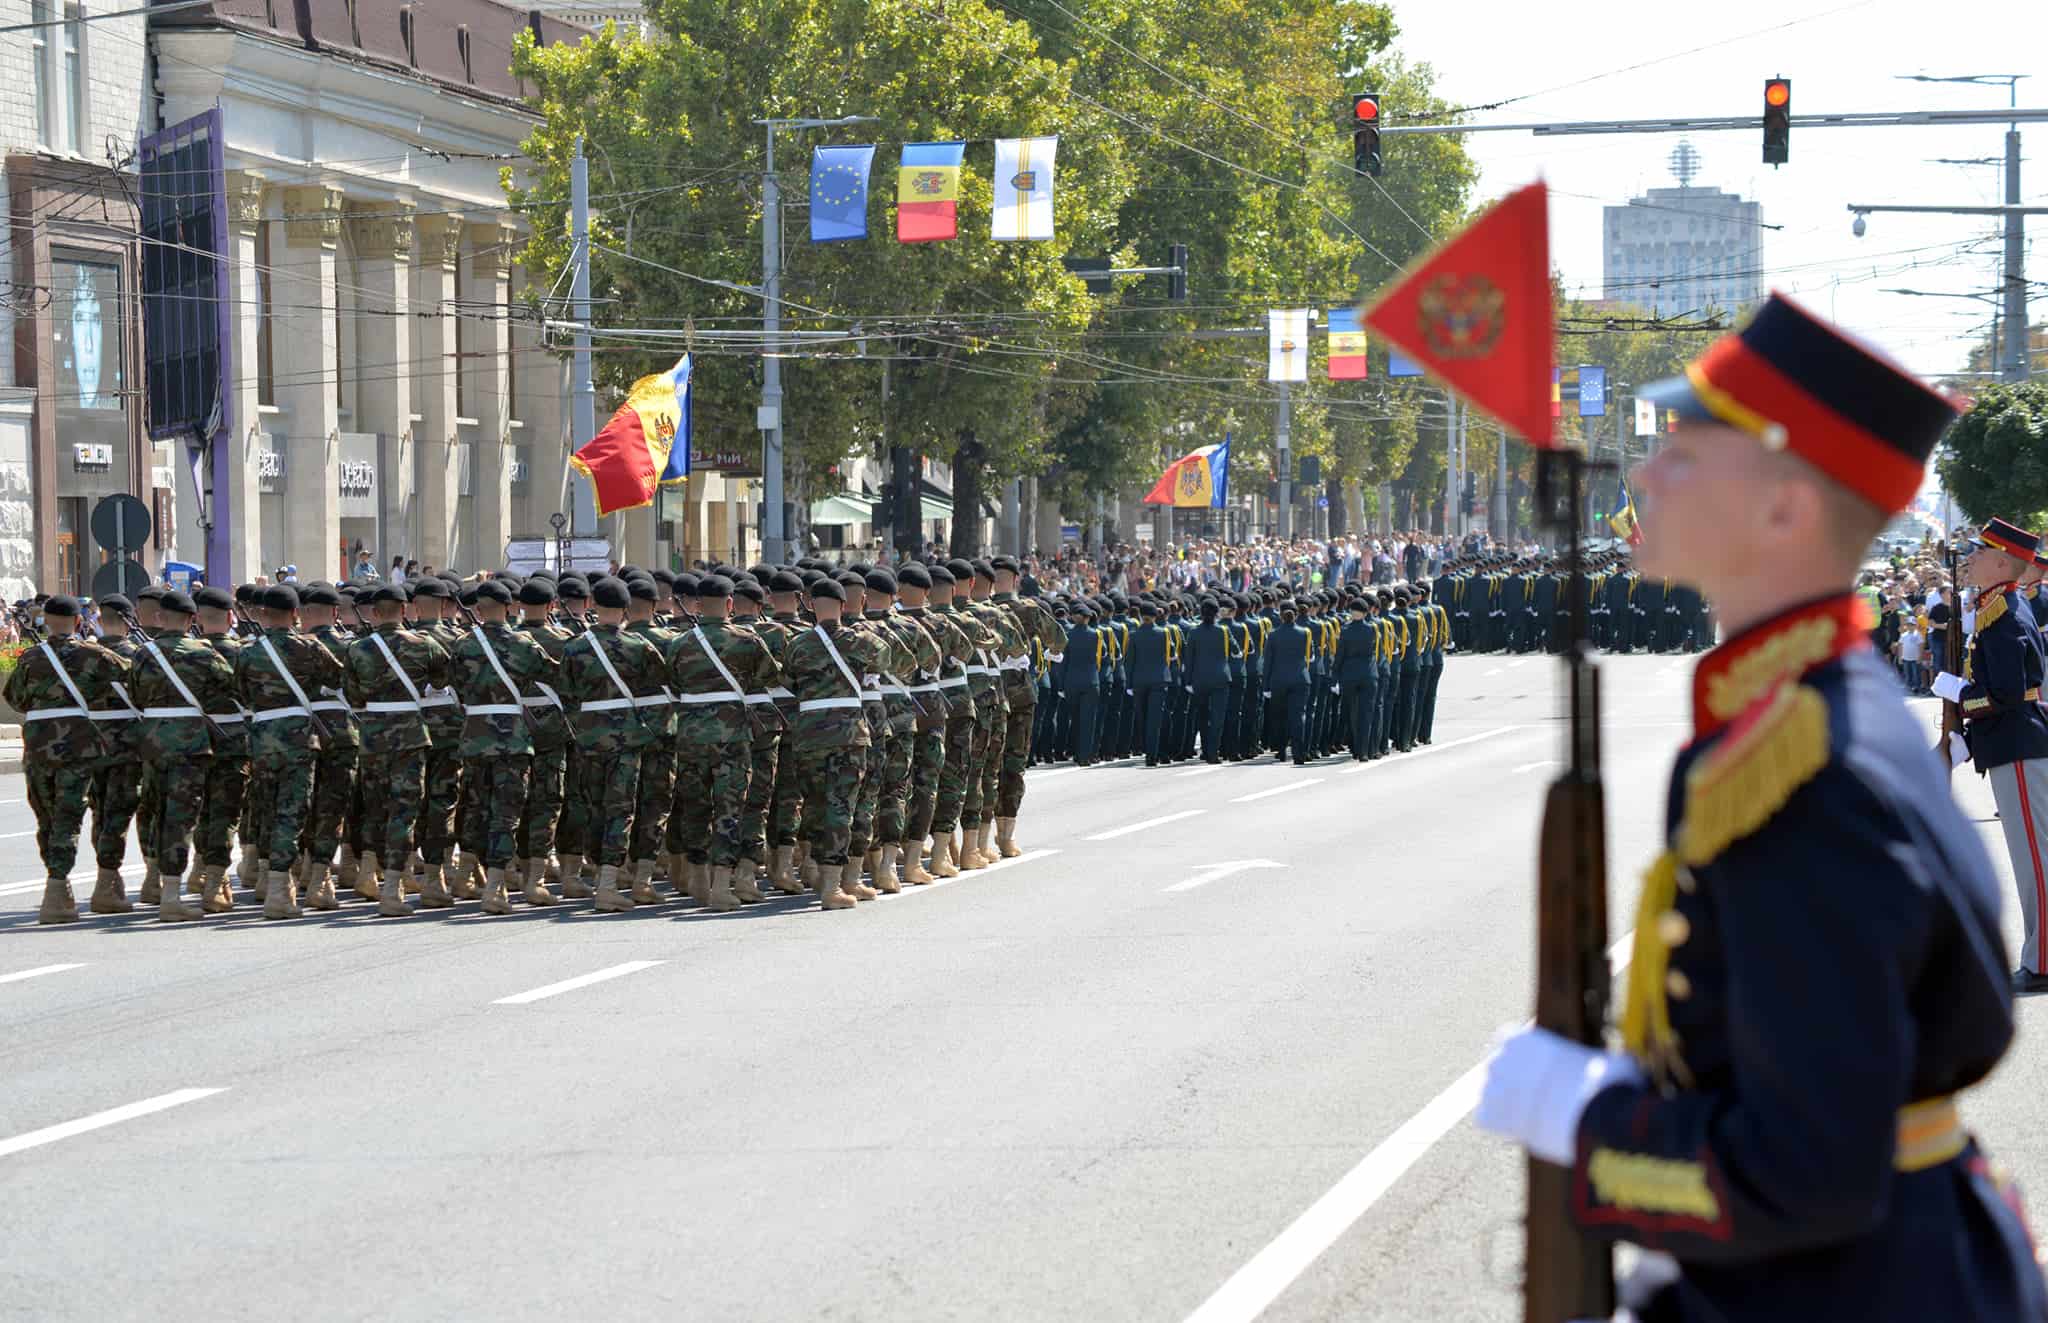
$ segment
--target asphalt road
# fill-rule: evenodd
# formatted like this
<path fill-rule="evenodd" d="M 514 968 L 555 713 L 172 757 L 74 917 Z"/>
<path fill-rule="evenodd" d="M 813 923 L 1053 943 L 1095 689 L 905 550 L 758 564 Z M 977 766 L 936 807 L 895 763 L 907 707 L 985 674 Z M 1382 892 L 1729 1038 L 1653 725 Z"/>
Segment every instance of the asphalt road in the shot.
<path fill-rule="evenodd" d="M 581 902 L 494 920 L 473 905 L 387 922 L 355 902 L 337 914 L 266 924 L 251 905 L 205 924 L 163 927 L 142 913 L 54 929 L 34 925 L 39 872 L 19 775 L 0 784 L 0 1318 L 1107 1320 L 1514 1319 L 1520 1160 L 1464 1120 L 1472 1075 L 1497 1026 L 1526 1016 L 1531 988 L 1532 858 L 1542 791 L 1561 754 L 1555 664 L 1547 659 L 1456 658 L 1446 673 L 1434 748 L 1376 763 L 1034 770 L 1019 836 L 1025 857 L 834 915 L 785 900 L 722 917 L 673 906 L 600 917 Z M 1667 761 L 1687 729 L 1687 662 L 1626 657 L 1607 663 L 1607 754 L 1615 935 L 1623 936 L 1658 830 Z M 2046 1000 L 2024 1008 L 2026 1034 L 1994 1081 L 1965 1100 L 1971 1123 L 2024 1180 L 2048 1189 L 2048 1140 L 2031 1121 L 2048 1076 L 2031 1046 Z M 2002 859 L 1987 789 L 1967 774 L 1955 787 Z"/>

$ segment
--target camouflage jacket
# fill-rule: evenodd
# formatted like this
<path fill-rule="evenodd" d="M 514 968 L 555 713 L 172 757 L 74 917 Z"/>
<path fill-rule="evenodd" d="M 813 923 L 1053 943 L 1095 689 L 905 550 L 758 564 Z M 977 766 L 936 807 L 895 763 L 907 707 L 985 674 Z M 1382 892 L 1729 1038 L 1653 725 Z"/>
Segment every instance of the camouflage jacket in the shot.
<path fill-rule="evenodd" d="M 827 633 L 856 682 L 874 672 L 879 650 L 870 636 L 841 624 L 816 625 L 792 637 L 781 663 L 784 681 L 796 697 L 798 710 L 784 743 L 794 742 L 797 748 L 867 747 L 871 742 L 869 725 L 863 710 L 861 693 L 850 687 L 823 640 Z"/>
<path fill-rule="evenodd" d="M 248 717 L 240 706 L 239 694 L 235 692 L 233 676 L 236 664 L 247 641 L 237 634 L 204 634 L 200 639 L 227 663 L 230 675 L 230 694 L 242 719 L 217 725 L 213 731 L 213 751 L 216 756 L 234 759 L 247 759 L 249 751 Z"/>
<path fill-rule="evenodd" d="M 791 642 L 800 634 L 810 628 L 810 624 L 793 615 L 765 615 L 754 618 L 750 623 L 779 668 Z M 784 677 L 778 675 L 777 682 L 769 687 L 768 692 L 786 725 L 796 716 L 796 700 Z M 756 740 L 779 738 L 779 734 L 756 729 Z"/>
<path fill-rule="evenodd" d="M 234 667 L 200 638 L 166 633 L 144 644 L 142 657 L 132 668 L 131 696 L 144 713 L 139 732 L 139 749 L 147 757 L 159 761 L 211 755 L 216 749 L 208 716 L 227 728 L 237 729 L 244 723 L 234 693 Z M 166 673 L 166 666 L 175 674 L 177 684 Z M 179 684 L 197 704 L 189 703 Z"/>
<path fill-rule="evenodd" d="M 666 672 L 688 627 L 687 622 L 681 632 L 655 620 L 637 621 L 630 620 L 623 626 L 622 633 L 644 639 L 654 647 L 660 658 L 660 665 Z M 677 715 L 673 705 L 650 705 L 640 708 L 644 724 L 654 729 L 658 743 L 672 739 L 676 731 Z M 637 687 L 636 694 L 642 693 Z"/>
<path fill-rule="evenodd" d="M 343 668 L 314 637 L 285 628 L 266 629 L 245 643 L 234 663 L 236 693 L 243 707 L 250 710 L 249 741 L 251 757 L 298 755 L 314 752 L 324 746 L 298 697 L 279 673 L 269 654 L 274 651 L 307 699 L 315 702 L 338 693 L 344 682 Z M 329 713 L 320 718 L 332 732 L 339 723 Z M 266 718 L 273 711 L 284 715 Z"/>
<path fill-rule="evenodd" d="M 347 698 L 356 710 L 363 751 L 367 754 L 388 754 L 430 747 L 432 742 L 421 704 L 431 689 L 437 693 L 449 687 L 449 654 L 432 635 L 395 625 L 380 626 L 351 644 L 345 656 Z M 459 721 L 449 747 L 459 739 Z M 393 661 L 404 674 L 404 681 L 393 668 Z"/>
<path fill-rule="evenodd" d="M 949 719 L 973 715 L 975 708 L 968 680 L 968 667 L 977 664 L 974 645 L 954 612 L 921 607 L 905 610 L 902 614 L 922 627 L 932 639 L 940 655 L 936 682 Z"/>
<path fill-rule="evenodd" d="M 483 623 L 464 635 L 451 652 L 449 667 L 453 687 L 466 713 L 457 753 L 462 759 L 533 753 L 535 745 L 530 720 L 537 720 L 543 707 L 553 713 L 552 702 L 540 688 L 543 683 L 552 687 L 560 672 L 560 664 L 532 637 L 505 624 Z M 507 690 L 506 679 L 510 680 L 517 692 Z M 488 640 L 490 650 L 487 654 L 483 640 Z"/>
<path fill-rule="evenodd" d="M 123 747 L 115 728 L 135 724 L 114 686 L 126 684 L 130 673 L 128 662 L 107 646 L 73 635 L 26 647 L 4 685 L 4 698 L 24 716 L 24 750 L 29 761 L 84 764 L 119 756 Z M 76 711 L 78 705 L 50 662 L 52 652 L 92 711 L 120 713 L 118 718 L 96 721 L 80 716 L 35 717 L 36 712 Z"/>
<path fill-rule="evenodd" d="M 1013 701 L 1032 701 L 1035 694 L 1035 666 L 1042 664 L 1043 655 L 1048 652 L 1058 652 L 1064 647 L 1065 633 L 1049 610 L 1039 600 L 1000 591 L 988 599 L 1011 617 L 1022 646 L 1017 656 L 1023 656 L 1024 664 L 1011 663 L 1004 673 L 1004 680 Z"/>
<path fill-rule="evenodd" d="M 517 630 L 533 642 L 557 664 L 551 678 L 539 682 L 555 692 L 556 699 L 545 705 L 529 705 L 528 710 L 535 720 L 531 733 L 536 754 L 567 748 L 573 739 L 566 715 L 560 703 L 561 665 L 566 647 L 576 635 L 570 628 L 549 621 L 543 622 L 522 621 Z"/>
<path fill-rule="evenodd" d="M 869 618 L 889 640 L 894 660 L 885 660 L 884 688 L 892 726 L 898 733 L 911 728 L 936 729 L 942 728 L 946 711 L 937 683 L 937 672 L 941 657 L 936 641 L 924 626 L 900 611 L 871 614 Z"/>
<path fill-rule="evenodd" d="M 678 634 L 668 662 L 670 685 L 678 699 L 676 737 L 679 745 L 750 743 L 754 733 L 745 709 L 748 701 L 767 699 L 769 689 L 782 683 L 782 671 L 760 634 L 725 620 L 710 619 Z M 705 652 L 705 644 L 715 651 L 719 661 L 741 687 L 738 696 L 722 699 L 715 696 L 733 694 L 733 690 Z"/>
<path fill-rule="evenodd" d="M 660 738 L 661 726 L 648 715 L 647 708 L 665 706 L 669 700 L 663 689 L 667 670 L 656 647 L 643 636 L 624 632 L 618 626 L 598 625 L 577 636 L 566 645 L 562 665 L 561 693 L 569 712 L 577 749 L 588 753 L 647 748 Z M 624 696 L 596 653 L 601 648 L 627 692 Z"/>
<path fill-rule="evenodd" d="M 465 723 L 461 710 L 446 678 L 434 682 L 432 686 L 422 686 L 421 713 L 433 745 L 437 749 L 455 750 L 462 738 Z M 465 636 L 464 628 L 452 621 L 436 620 L 422 625 L 417 631 L 431 639 L 448 655 Z"/>
<path fill-rule="evenodd" d="M 313 710 L 319 713 L 334 738 L 325 742 L 325 749 L 330 752 L 359 750 L 360 737 L 352 714 L 345 700 L 338 696 L 328 697 L 314 696 Z M 356 633 L 338 624 L 332 624 L 313 631 L 311 635 L 345 668 L 347 651 L 359 637 Z"/>
<path fill-rule="evenodd" d="M 1011 635 L 1014 629 L 1008 618 L 985 602 L 963 604 L 957 600 L 949 606 L 956 622 L 968 635 L 976 650 L 975 660 L 969 663 L 970 691 L 975 698 L 977 715 L 1006 712 L 1009 706 L 1001 677 L 1000 664 L 1003 658 L 1012 653 L 1017 642 Z"/>

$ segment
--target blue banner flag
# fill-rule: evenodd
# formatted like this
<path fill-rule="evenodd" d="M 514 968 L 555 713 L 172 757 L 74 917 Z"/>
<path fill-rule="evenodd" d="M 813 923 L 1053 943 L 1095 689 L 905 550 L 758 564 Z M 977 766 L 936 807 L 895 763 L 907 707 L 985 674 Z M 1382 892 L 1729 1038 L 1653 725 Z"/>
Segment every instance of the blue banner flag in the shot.
<path fill-rule="evenodd" d="M 1389 377 L 1419 377 L 1424 375 L 1424 369 L 1420 364 L 1398 352 L 1390 349 L 1388 372 Z"/>
<path fill-rule="evenodd" d="M 1605 417 L 1606 371 L 1603 366 L 1583 365 L 1579 368 L 1578 411 L 1581 417 Z"/>
<path fill-rule="evenodd" d="M 870 169 L 875 148 L 871 145 L 815 147 L 810 180 L 811 240 L 818 243 L 866 239 L 868 232 L 866 218 Z"/>
<path fill-rule="evenodd" d="M 691 355 L 685 354 L 666 375 L 673 390 L 678 414 L 678 423 L 659 481 L 664 486 L 681 483 L 691 472 L 692 413 L 693 400 L 692 393 L 693 365 Z"/>

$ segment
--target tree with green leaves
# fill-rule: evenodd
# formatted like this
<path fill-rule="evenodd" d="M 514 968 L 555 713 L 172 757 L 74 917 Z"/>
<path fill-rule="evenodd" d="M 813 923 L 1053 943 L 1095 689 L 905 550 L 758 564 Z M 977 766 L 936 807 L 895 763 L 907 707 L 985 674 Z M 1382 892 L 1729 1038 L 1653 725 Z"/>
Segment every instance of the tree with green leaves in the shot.
<path fill-rule="evenodd" d="M 1947 435 L 1937 466 L 1942 482 L 1960 509 L 1975 523 L 1998 516 L 2023 527 L 2040 528 L 2048 517 L 2048 384 L 2030 383 L 1985 387 Z"/>

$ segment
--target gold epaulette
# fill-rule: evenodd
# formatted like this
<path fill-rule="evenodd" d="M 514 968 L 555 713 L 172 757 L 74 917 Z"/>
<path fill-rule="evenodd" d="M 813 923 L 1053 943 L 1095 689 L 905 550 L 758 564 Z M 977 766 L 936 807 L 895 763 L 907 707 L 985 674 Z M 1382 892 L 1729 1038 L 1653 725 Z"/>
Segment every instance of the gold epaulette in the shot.
<path fill-rule="evenodd" d="M 1686 1081 L 1687 1075 L 1669 1019 L 1666 984 L 1671 936 L 1683 917 L 1673 915 L 1681 872 L 1707 864 L 1738 841 L 1758 831 L 1827 766 L 1832 748 L 1826 701 L 1816 689 L 1791 682 L 1781 686 L 1736 723 L 1720 743 L 1701 758 L 1687 774 L 1685 809 L 1672 845 L 1660 854 L 1645 874 L 1635 922 L 1622 1025 L 1625 1045 L 1656 1078 Z"/>
<path fill-rule="evenodd" d="M 1974 633 L 1980 635 L 2008 611 L 2006 596 L 2001 593 L 1992 597 L 1990 601 L 1981 607 L 1976 613 Z"/>

